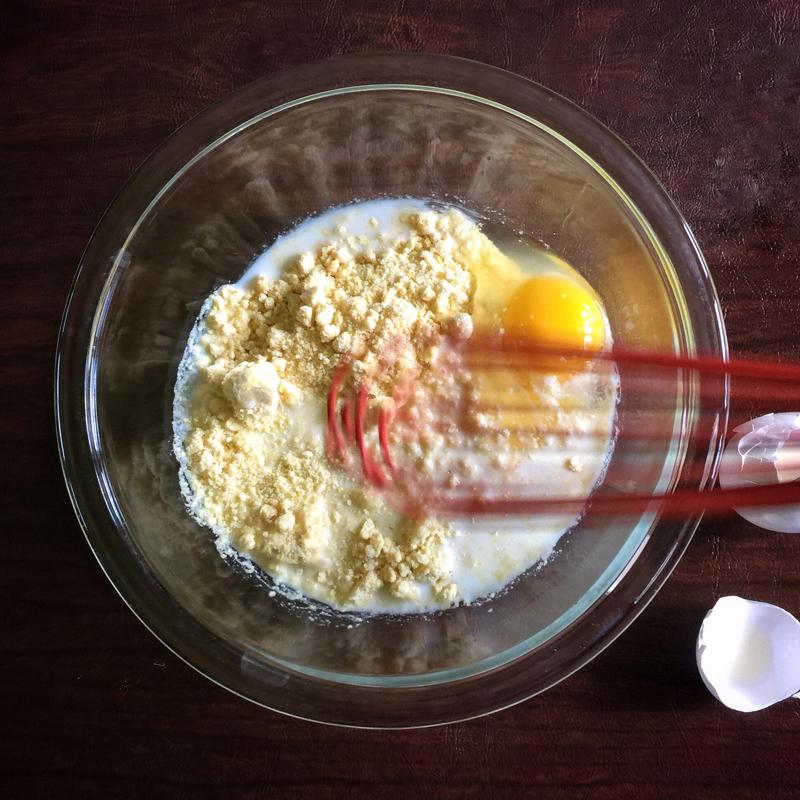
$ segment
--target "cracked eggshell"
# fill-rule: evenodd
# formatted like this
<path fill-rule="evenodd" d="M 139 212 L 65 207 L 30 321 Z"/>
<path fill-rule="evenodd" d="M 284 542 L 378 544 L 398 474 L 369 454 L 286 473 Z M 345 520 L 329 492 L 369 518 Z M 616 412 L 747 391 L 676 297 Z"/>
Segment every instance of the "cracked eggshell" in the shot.
<path fill-rule="evenodd" d="M 762 709 L 795 695 L 800 689 L 800 622 L 788 612 L 771 604 L 747 600 L 736 596 L 727 596 L 720 599 L 707 615 L 698 635 L 696 652 L 698 667 L 702 678 L 711 693 L 725 705 L 737 711 L 750 712 Z"/>
<path fill-rule="evenodd" d="M 737 427 L 723 454 L 719 472 L 719 485 L 725 490 L 744 486 L 761 485 L 800 481 L 800 417 L 800 413 L 780 413 L 764 415 Z M 735 508 L 736 512 L 750 522 L 760 527 L 777 532 L 800 533 L 800 504 L 769 507 Z M 797 489 L 800 496 L 800 482 Z"/>

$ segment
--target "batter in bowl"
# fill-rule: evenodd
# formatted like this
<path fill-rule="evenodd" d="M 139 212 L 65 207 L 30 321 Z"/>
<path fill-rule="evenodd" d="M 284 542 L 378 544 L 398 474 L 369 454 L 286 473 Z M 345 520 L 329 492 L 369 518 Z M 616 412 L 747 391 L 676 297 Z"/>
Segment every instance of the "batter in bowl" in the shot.
<path fill-rule="evenodd" d="M 406 518 L 376 492 L 328 461 L 325 445 L 326 399 L 334 371 L 343 358 L 350 358 L 355 376 L 371 376 L 376 403 L 381 401 L 381 353 L 399 338 L 410 344 L 411 357 L 423 376 L 436 360 L 435 337 L 441 332 L 469 338 L 475 328 L 498 327 L 542 341 L 598 349 L 611 343 L 601 301 L 567 264 L 551 256 L 509 258 L 461 211 L 406 198 L 365 202 L 331 210 L 300 224 L 262 253 L 236 285 L 223 286 L 208 298 L 192 333 L 179 369 L 174 402 L 174 449 L 180 465 L 181 488 L 191 515 L 214 532 L 221 552 L 256 563 L 274 579 L 276 585 L 344 610 L 399 613 L 419 612 L 477 600 L 499 590 L 528 568 L 548 558 L 561 535 L 576 523 L 576 517 L 498 520 Z M 578 370 L 551 375 L 525 390 L 561 433 L 535 432 L 524 440 L 501 435 L 491 457 L 494 467 L 518 470 L 539 494 L 586 498 L 603 473 L 613 438 L 616 386 L 613 375 Z M 444 442 L 433 437 L 414 445 L 420 470 L 431 466 Z M 483 455 L 466 450 L 459 462 L 465 476 L 489 467 Z M 483 385 L 475 388 L 487 397 L 495 387 Z"/>

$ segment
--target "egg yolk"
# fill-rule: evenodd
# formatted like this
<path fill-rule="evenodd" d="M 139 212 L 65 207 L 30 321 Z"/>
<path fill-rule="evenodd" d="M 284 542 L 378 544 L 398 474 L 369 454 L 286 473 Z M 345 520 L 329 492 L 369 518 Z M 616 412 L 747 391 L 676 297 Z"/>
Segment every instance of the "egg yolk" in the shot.
<path fill-rule="evenodd" d="M 513 336 L 529 338 L 542 346 L 579 350 L 600 351 L 605 345 L 606 331 L 603 313 L 599 302 L 590 291 L 565 275 L 553 273 L 534 276 L 524 281 L 511 296 L 503 314 L 503 322 L 506 332 Z"/>

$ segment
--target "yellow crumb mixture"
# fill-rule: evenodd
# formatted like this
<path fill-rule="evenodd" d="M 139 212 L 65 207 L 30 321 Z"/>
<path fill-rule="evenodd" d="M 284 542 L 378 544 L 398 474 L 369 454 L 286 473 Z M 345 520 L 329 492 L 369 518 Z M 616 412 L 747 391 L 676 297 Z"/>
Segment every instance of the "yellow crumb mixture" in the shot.
<path fill-rule="evenodd" d="M 280 279 L 255 278 L 247 290 L 225 285 L 213 295 L 196 349 L 195 372 L 182 421 L 184 466 L 195 515 L 241 552 L 246 553 L 278 579 L 299 586 L 305 594 L 340 607 L 366 606 L 376 594 L 413 601 L 425 586 L 439 605 L 458 597 L 458 588 L 452 581 L 443 543 L 453 530 L 434 519 L 414 522 L 403 518 L 329 462 L 324 447 L 325 402 L 334 369 L 344 356 L 353 357 L 356 374 L 376 374 L 379 353 L 400 335 L 416 347 L 416 357 L 424 367 L 429 336 L 449 325 L 469 336 L 475 301 L 475 263 L 486 263 L 486 252 L 495 248 L 473 223 L 457 211 L 420 211 L 405 217 L 406 234 L 369 243 L 338 228 L 317 252 L 304 252 L 285 268 Z"/>

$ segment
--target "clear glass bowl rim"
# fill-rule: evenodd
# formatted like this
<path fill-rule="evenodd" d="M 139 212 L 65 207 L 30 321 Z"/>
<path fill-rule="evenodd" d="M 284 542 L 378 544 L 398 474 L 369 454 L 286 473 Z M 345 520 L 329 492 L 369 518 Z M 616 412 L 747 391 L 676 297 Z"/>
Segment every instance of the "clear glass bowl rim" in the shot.
<path fill-rule="evenodd" d="M 188 616 L 138 560 L 112 545 L 116 523 L 96 482 L 83 390 L 98 310 L 102 308 L 113 266 L 97 259 L 116 240 L 126 219 L 140 219 L 169 182 L 209 146 L 252 119 L 321 94 L 395 87 L 466 95 L 550 127 L 610 174 L 651 228 L 683 279 L 692 279 L 709 302 L 703 350 L 727 358 L 727 341 L 722 313 L 710 273 L 691 230 L 656 178 L 625 144 L 598 121 L 566 99 L 527 79 L 475 61 L 423 54 L 372 54 L 340 57 L 313 63 L 254 81 L 190 121 L 165 141 L 134 174 L 100 221 L 82 257 L 66 303 L 56 352 L 55 407 L 58 448 L 68 493 L 88 543 L 113 586 L 142 623 L 174 653 L 211 680 L 245 698 L 277 711 L 315 721 L 364 727 L 418 727 L 472 718 L 513 705 L 553 686 L 593 659 L 630 625 L 664 583 L 688 545 L 701 515 L 687 520 L 647 563 L 635 558 L 614 584 L 614 609 L 596 602 L 561 639 L 559 646 L 564 656 L 543 680 L 530 681 L 525 666 L 535 651 L 468 679 L 388 690 L 373 680 L 370 685 L 340 684 L 293 671 L 277 661 L 262 670 L 256 686 L 240 670 L 241 655 Z M 714 480 L 724 438 L 728 400 L 726 387 L 720 402 L 720 423 L 706 453 L 706 482 Z M 584 625 L 590 618 L 595 633 L 590 635 Z"/>

